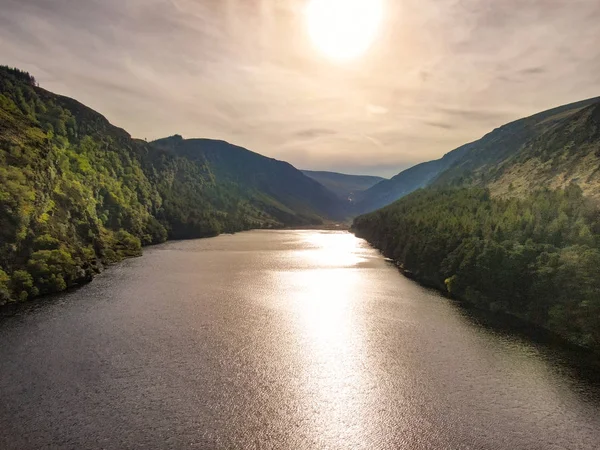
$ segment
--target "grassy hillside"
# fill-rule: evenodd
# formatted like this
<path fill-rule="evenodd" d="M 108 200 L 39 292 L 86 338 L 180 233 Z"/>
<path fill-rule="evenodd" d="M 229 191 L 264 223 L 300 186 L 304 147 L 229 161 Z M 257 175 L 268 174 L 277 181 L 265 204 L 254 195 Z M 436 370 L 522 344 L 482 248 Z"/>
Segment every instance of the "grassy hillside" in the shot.
<path fill-rule="evenodd" d="M 579 185 L 586 196 L 600 200 L 600 102 L 583 109 L 556 124 L 538 137 L 528 142 L 517 154 L 513 155 L 496 168 L 490 170 L 483 182 L 489 186 L 493 194 L 504 196 L 525 195 L 540 186 L 546 186 L 554 189 L 563 188 L 572 183 Z"/>
<path fill-rule="evenodd" d="M 358 194 L 368 189 L 376 184 L 385 180 L 385 178 L 374 176 L 351 175 L 324 171 L 315 171 L 303 170 L 302 172 L 307 176 L 315 180 L 337 195 L 341 199 L 347 202 L 352 202 Z"/>
<path fill-rule="evenodd" d="M 438 160 L 427 162 L 406 170 L 389 180 L 382 182 L 366 191 L 357 198 L 356 213 L 366 213 L 382 207 L 416 190 L 433 184 L 437 186 L 452 185 L 484 185 L 490 181 L 490 176 L 497 167 L 516 155 L 528 144 L 537 140 L 543 143 L 547 138 L 540 138 L 544 133 L 551 132 L 589 106 L 600 102 L 600 98 L 595 98 L 552 109 L 505 125 L 491 132 L 479 140 L 459 147 Z"/>
<path fill-rule="evenodd" d="M 334 195 L 287 164 L 272 161 L 254 154 L 232 175 L 232 165 L 223 162 L 221 149 L 195 154 L 191 149 L 169 148 L 133 139 L 127 132 L 110 124 L 103 116 L 72 99 L 56 95 L 38 87 L 30 74 L 0 66 L 0 304 L 54 292 L 91 279 L 104 265 L 126 257 L 140 254 L 142 245 L 161 242 L 169 238 L 195 238 L 248 229 L 311 223 L 317 223 L 330 212 L 337 214 L 337 200 Z"/>
<path fill-rule="evenodd" d="M 600 98 L 594 98 L 558 107 L 505 125 L 493 131 L 474 143 L 470 144 L 469 149 L 435 180 L 435 185 L 456 184 L 479 184 L 487 182 L 490 171 L 494 169 L 521 151 L 526 144 L 537 140 L 541 142 L 545 141 L 542 135 L 569 121 L 575 115 L 584 109 L 600 102 Z"/>

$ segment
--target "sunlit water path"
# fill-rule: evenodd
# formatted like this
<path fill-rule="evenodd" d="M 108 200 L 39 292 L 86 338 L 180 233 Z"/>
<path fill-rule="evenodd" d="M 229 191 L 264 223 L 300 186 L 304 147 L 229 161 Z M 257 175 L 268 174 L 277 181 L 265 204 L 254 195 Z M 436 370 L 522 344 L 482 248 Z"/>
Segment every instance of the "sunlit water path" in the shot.
<path fill-rule="evenodd" d="M 281 449 L 592 449 L 600 447 L 600 406 L 598 385 L 579 379 L 558 351 L 479 326 L 451 302 L 405 278 L 363 241 L 348 233 L 308 231 L 259 231 L 205 240 L 169 243 L 146 250 L 145 255 L 113 267 L 84 288 L 40 303 L 0 322 L 0 449 L 60 448 L 81 449 L 224 448 Z"/>

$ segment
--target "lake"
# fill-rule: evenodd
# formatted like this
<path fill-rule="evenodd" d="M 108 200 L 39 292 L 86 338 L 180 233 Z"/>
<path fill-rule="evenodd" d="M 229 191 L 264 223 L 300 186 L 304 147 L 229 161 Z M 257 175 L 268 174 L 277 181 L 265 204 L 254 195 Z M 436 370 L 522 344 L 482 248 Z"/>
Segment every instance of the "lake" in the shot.
<path fill-rule="evenodd" d="M 18 314 L 0 319 L 0 449 L 60 448 L 73 449 L 456 449 L 591 449 L 600 447 L 600 384 L 580 375 L 567 351 L 482 325 L 450 300 L 407 279 L 366 242 L 346 232 L 310 231 L 256 231 L 202 240 L 172 242 L 146 249 L 144 256 L 113 266 L 85 287 L 19 308 Z"/>

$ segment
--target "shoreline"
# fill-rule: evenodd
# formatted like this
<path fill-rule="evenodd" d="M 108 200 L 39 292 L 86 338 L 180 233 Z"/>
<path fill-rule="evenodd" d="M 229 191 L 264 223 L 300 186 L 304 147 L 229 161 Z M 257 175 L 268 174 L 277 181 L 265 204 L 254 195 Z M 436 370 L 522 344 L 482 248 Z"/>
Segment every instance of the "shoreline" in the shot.
<path fill-rule="evenodd" d="M 566 337 L 552 330 L 518 316 L 505 311 L 494 311 L 481 308 L 463 299 L 453 296 L 433 282 L 421 278 L 413 272 L 405 268 L 397 261 L 384 255 L 381 250 L 371 244 L 367 239 L 361 238 L 368 242 L 370 246 L 379 251 L 382 256 L 397 269 L 400 274 L 424 288 L 434 290 L 445 298 L 451 301 L 461 309 L 469 314 L 485 320 L 484 325 L 493 329 L 507 331 L 511 334 L 519 335 L 537 343 L 556 346 L 573 351 L 589 354 L 596 362 L 600 370 L 600 349 L 581 345 Z"/>
<path fill-rule="evenodd" d="M 35 308 L 35 304 L 40 304 L 44 302 L 78 290 L 90 284 L 99 275 L 113 267 L 127 260 L 142 257 L 145 249 L 149 249 L 172 242 L 181 242 L 207 239 L 253 231 L 302 231 L 306 230 L 339 231 L 346 231 L 364 240 L 375 249 L 406 278 L 416 283 L 423 288 L 435 290 L 438 294 L 451 301 L 464 312 L 479 319 L 484 319 L 484 325 L 493 329 L 507 331 L 511 334 L 516 334 L 538 343 L 548 344 L 579 352 L 588 353 L 596 358 L 600 364 L 600 350 L 594 348 L 581 345 L 549 329 L 505 311 L 493 311 L 481 308 L 463 299 L 453 296 L 430 280 L 422 279 L 415 273 L 405 268 L 397 261 L 384 255 L 381 250 L 374 246 L 367 240 L 356 235 L 350 227 L 343 224 L 331 223 L 322 225 L 275 228 L 256 228 L 226 233 L 221 233 L 215 236 L 209 236 L 185 239 L 169 239 L 164 242 L 142 246 L 142 254 L 132 256 L 128 256 L 119 261 L 109 264 L 101 263 L 101 270 L 97 272 L 89 279 L 68 287 L 61 291 L 33 297 L 22 302 L 9 302 L 0 306 L 0 320 L 17 315 L 24 310 Z"/>
<path fill-rule="evenodd" d="M 462 298 L 454 296 L 433 280 L 422 278 L 417 274 L 406 268 L 398 261 L 385 255 L 383 251 L 365 238 L 358 235 L 351 227 L 350 232 L 357 237 L 365 240 L 371 247 L 375 249 L 405 277 L 425 288 L 434 290 L 442 296 L 453 302 L 464 311 L 475 312 L 475 315 L 486 317 L 486 321 L 496 323 L 491 326 L 496 329 L 510 329 L 511 333 L 515 333 L 537 342 L 549 343 L 573 350 L 590 353 L 598 360 L 600 372 L 600 348 L 583 345 L 568 337 L 548 328 L 507 311 L 484 309 Z M 493 325 L 501 325 L 500 328 Z"/>
<path fill-rule="evenodd" d="M 96 267 L 100 268 L 89 277 L 85 278 L 75 284 L 67 287 L 63 290 L 29 298 L 24 301 L 10 301 L 4 304 L 0 304 L 0 320 L 6 317 L 11 317 L 17 314 L 23 309 L 31 308 L 31 305 L 41 302 L 47 299 L 59 296 L 82 288 L 92 283 L 95 278 L 112 267 L 130 259 L 139 258 L 144 256 L 144 250 L 153 248 L 171 242 L 180 242 L 209 239 L 221 236 L 232 235 L 252 231 L 318 230 L 323 230 L 328 231 L 333 230 L 348 231 L 350 226 L 342 227 L 335 227 L 334 224 L 325 224 L 312 226 L 272 228 L 254 228 L 232 232 L 224 232 L 214 236 L 208 236 L 180 239 L 168 239 L 163 242 L 141 246 L 141 253 L 138 255 L 127 256 L 120 260 L 112 263 L 108 263 L 99 261 Z"/>

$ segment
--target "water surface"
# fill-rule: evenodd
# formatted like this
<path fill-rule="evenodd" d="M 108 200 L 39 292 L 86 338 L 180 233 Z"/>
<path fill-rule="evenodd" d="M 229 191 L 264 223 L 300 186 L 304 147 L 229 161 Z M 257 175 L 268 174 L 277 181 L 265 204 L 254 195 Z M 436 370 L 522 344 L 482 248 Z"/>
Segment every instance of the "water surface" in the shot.
<path fill-rule="evenodd" d="M 60 448 L 75 449 L 232 448 L 277 449 L 592 449 L 600 446 L 600 390 L 597 384 L 580 379 L 561 351 L 480 326 L 449 300 L 408 280 L 363 241 L 345 232 L 293 231 L 258 231 L 197 241 L 173 242 L 147 249 L 143 257 L 122 262 L 77 291 L 46 300 L 0 322 L 0 449 Z"/>

